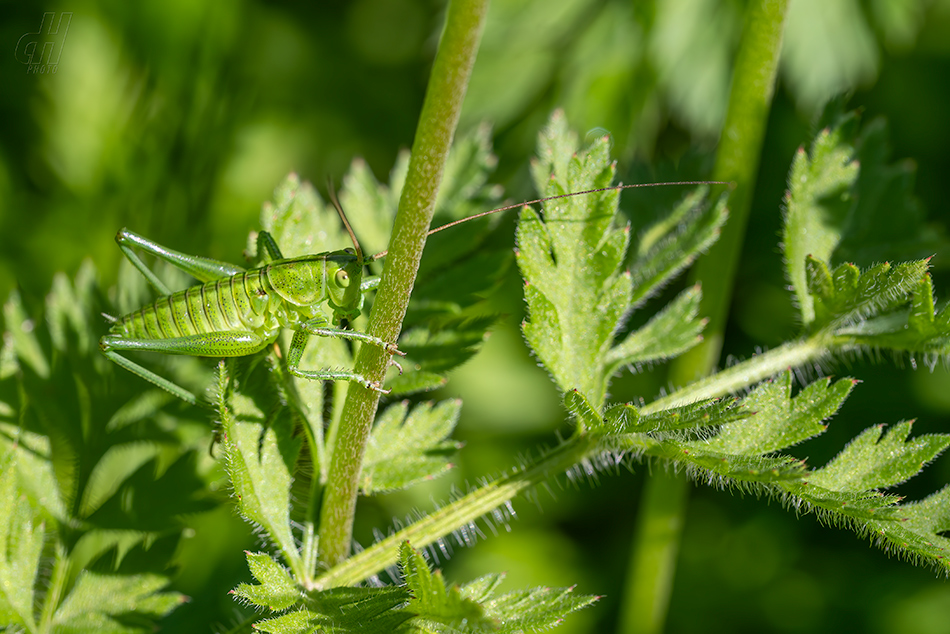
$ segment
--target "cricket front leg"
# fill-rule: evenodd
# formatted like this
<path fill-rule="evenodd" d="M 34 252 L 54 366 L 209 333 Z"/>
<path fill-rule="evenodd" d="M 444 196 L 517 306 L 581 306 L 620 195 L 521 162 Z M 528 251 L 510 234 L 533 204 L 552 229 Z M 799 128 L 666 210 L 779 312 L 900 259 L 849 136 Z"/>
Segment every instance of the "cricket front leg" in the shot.
<path fill-rule="evenodd" d="M 299 366 L 308 340 L 312 331 L 308 328 L 295 331 L 288 355 L 288 370 L 292 375 L 311 380 L 343 380 L 358 383 L 369 389 L 385 394 L 389 394 L 391 390 L 383 389 L 379 381 L 371 381 L 362 375 L 352 371 L 328 369 L 316 370 L 301 370 Z M 315 333 L 324 336 L 333 336 L 340 337 L 340 333 L 350 333 L 354 331 L 344 331 L 339 329 L 327 328 L 325 332 Z"/>
<path fill-rule="evenodd" d="M 320 336 L 340 338 L 367 343 L 374 345 L 382 349 L 391 355 L 405 356 L 405 352 L 399 350 L 396 344 L 388 342 L 367 333 L 335 327 L 328 323 L 324 317 L 318 317 L 310 321 L 304 323 L 299 327 L 307 333 Z"/>

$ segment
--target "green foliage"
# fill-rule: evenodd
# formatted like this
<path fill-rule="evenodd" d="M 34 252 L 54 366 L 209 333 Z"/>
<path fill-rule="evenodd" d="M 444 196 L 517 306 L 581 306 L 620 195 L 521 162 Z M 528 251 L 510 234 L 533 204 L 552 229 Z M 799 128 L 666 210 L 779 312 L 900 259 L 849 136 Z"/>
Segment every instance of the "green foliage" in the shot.
<path fill-rule="evenodd" d="M 519 263 L 526 277 L 525 293 L 531 321 L 525 325 L 526 339 L 565 392 L 564 403 L 577 422 L 576 435 L 591 433 L 613 451 L 632 451 L 682 466 L 699 481 L 754 489 L 775 496 L 797 509 L 815 509 L 830 521 L 880 536 L 880 543 L 908 558 L 948 569 L 945 551 L 950 542 L 930 526 L 919 529 L 898 525 L 906 519 L 898 497 L 879 492 L 911 478 L 950 445 L 950 435 L 926 435 L 907 443 L 910 425 L 902 422 L 880 440 L 880 427 L 868 430 L 827 466 L 812 472 L 802 460 L 778 453 L 825 431 L 825 421 L 836 413 L 856 383 L 851 379 L 815 381 L 793 396 L 791 371 L 759 386 L 740 401 L 705 401 L 644 414 L 631 404 L 602 407 L 605 388 L 591 379 L 586 370 L 602 368 L 614 352 L 608 348 L 616 319 L 630 307 L 617 282 L 617 269 L 625 243 L 618 230 L 606 235 L 604 225 L 590 235 L 561 228 L 571 216 L 555 210 L 543 224 L 535 213 L 522 212 Z M 831 272 L 822 260 L 807 254 L 800 263 L 806 279 L 800 292 L 810 303 L 809 333 L 825 342 L 831 331 L 839 338 L 817 354 L 849 348 L 866 332 L 861 342 L 888 348 L 888 333 L 862 330 L 859 324 L 887 324 L 896 331 L 911 332 L 901 341 L 921 343 L 924 331 L 938 338 L 943 312 L 935 317 L 926 261 L 879 265 L 863 273 L 848 263 Z M 789 268 L 795 270 L 796 254 L 811 250 L 830 253 L 846 232 L 833 226 L 828 206 L 819 203 L 854 181 L 858 166 L 849 164 L 837 130 L 819 134 L 810 168 L 801 152 L 793 163 L 785 239 Z M 598 144 L 580 153 L 557 116 L 542 137 L 541 156 L 557 155 L 549 149 L 558 146 L 572 162 L 543 170 L 537 180 L 548 184 L 550 193 L 579 187 L 571 178 L 578 173 L 598 174 L 607 166 Z M 696 327 L 682 322 L 691 312 L 680 307 L 689 300 L 681 296 L 633 336 L 677 342 L 679 332 Z M 576 300 L 585 288 L 603 289 L 588 302 Z M 613 216 L 592 205 L 584 218 Z M 589 180 L 580 187 L 604 187 L 601 181 Z M 831 166 L 814 168 L 821 158 Z M 911 311 L 895 312 L 911 303 Z M 605 254 L 621 253 L 608 261 Z M 680 313 L 676 320 L 665 316 Z"/>
<path fill-rule="evenodd" d="M 833 337 L 837 346 L 891 350 L 925 358 L 930 365 L 946 357 L 950 323 L 946 307 L 936 310 L 929 271 L 930 258 L 902 262 L 871 264 L 875 258 L 891 254 L 918 254 L 942 250 L 944 241 L 923 225 L 920 210 L 910 191 L 912 171 L 906 164 L 888 165 L 884 125 L 876 121 L 860 132 L 855 115 L 839 115 L 834 105 L 824 117 L 832 122 L 818 134 L 808 155 L 800 148 L 790 172 L 784 239 L 787 274 L 792 283 L 808 334 Z M 850 257 L 868 267 L 864 271 L 854 262 L 841 260 Z"/>
<path fill-rule="evenodd" d="M 95 344 L 102 301 L 91 265 L 84 266 L 73 283 L 59 275 L 46 299 L 45 320 L 27 317 L 31 313 L 14 293 L 5 305 L 3 380 L 0 384 L 0 579 L 0 623 L 27 632 L 56 631 L 151 632 L 156 621 L 182 603 L 184 596 L 164 590 L 168 584 L 167 558 L 182 534 L 180 517 L 211 508 L 200 458 L 205 452 L 204 424 L 195 422 L 196 412 L 180 407 L 165 392 L 149 389 L 103 360 Z"/>
<path fill-rule="evenodd" d="M 430 403 L 419 404 L 408 413 L 408 402 L 392 405 L 383 412 L 375 423 L 364 458 L 361 479 L 361 490 L 365 495 L 406 488 L 419 481 L 437 477 L 450 468 L 447 458 L 461 448 L 461 443 L 447 439 L 455 427 L 461 407 L 461 400 L 442 402 L 434 406 Z"/>
<path fill-rule="evenodd" d="M 264 553 L 254 553 L 246 552 L 248 565 L 253 576 L 258 581 L 258 585 L 242 583 L 232 592 L 235 596 L 257 606 L 274 611 L 284 610 L 294 605 L 301 597 L 301 592 L 289 572 L 268 555 Z"/>
<path fill-rule="evenodd" d="M 4 458 L 0 480 L 0 550 L 2 556 L 0 563 L 0 616 L 4 623 L 20 625 L 25 628 L 35 629 L 33 609 L 33 587 L 35 583 L 44 541 L 44 527 L 28 501 L 17 495 L 17 478 L 16 465 L 12 455 L 8 453 Z"/>
<path fill-rule="evenodd" d="M 640 234 L 630 272 L 624 271 L 630 230 L 617 226 L 617 191 L 546 203 L 543 214 L 522 209 L 517 236 L 527 304 L 526 340 L 564 394 L 564 404 L 576 422 L 575 434 L 559 446 L 362 553 L 330 572 L 317 571 L 319 506 L 336 437 L 341 393 L 290 376 L 276 353 L 219 363 L 212 398 L 220 425 L 219 448 L 238 510 L 274 552 L 246 553 L 254 583 L 241 583 L 232 591 L 237 600 L 270 613 L 254 627 L 265 632 L 535 631 L 549 627 L 597 598 L 544 588 L 496 595 L 500 574 L 459 585 L 447 584 L 405 540 L 427 546 L 557 473 L 617 452 L 664 461 L 707 483 L 757 491 L 851 529 L 910 559 L 946 568 L 948 517 L 942 505 L 948 489 L 912 504 L 885 490 L 910 479 L 950 445 L 950 435 L 932 434 L 909 439 L 910 423 L 869 428 L 823 468 L 814 469 L 786 452 L 822 432 L 856 384 L 850 379 L 816 381 L 795 393 L 790 370 L 757 386 L 743 398 L 706 398 L 684 403 L 605 404 L 609 380 L 625 367 L 639 368 L 676 356 L 698 342 L 705 321 L 698 319 L 700 288 L 687 287 L 637 329 L 624 328 L 629 316 L 713 241 L 725 217 L 724 200 L 705 204 L 702 191 L 688 196 L 671 214 Z M 91 317 L 102 302 L 90 267 L 72 283 L 58 277 L 46 305 L 47 330 L 37 332 L 17 294 L 4 306 L 7 329 L 2 356 L 4 461 L 0 481 L 0 578 L 7 580 L 0 601 L 3 617 L 31 632 L 48 622 L 84 631 L 138 631 L 138 625 L 115 629 L 128 612 L 144 627 L 182 601 L 178 594 L 161 591 L 168 578 L 154 572 L 124 572 L 123 561 L 146 556 L 177 527 L 167 519 L 200 508 L 199 439 L 184 410 L 161 391 L 142 388 L 140 379 L 115 370 L 96 351 Z M 805 341 L 812 357 L 863 346 L 942 355 L 947 339 L 947 309 L 936 311 L 926 261 L 878 265 L 864 272 L 848 262 L 834 267 L 805 251 L 830 254 L 849 239 L 845 224 L 833 225 L 827 201 L 861 180 L 836 128 L 821 133 L 810 158 L 796 157 L 786 219 L 786 256 L 795 291 L 809 306 Z M 494 319 L 477 300 L 498 282 L 490 272 L 466 282 L 498 252 L 474 248 L 453 258 L 445 252 L 414 300 L 413 322 L 400 345 L 413 352 L 408 376 L 447 371 L 468 357 L 482 334 Z M 359 479 L 363 495 L 378 495 L 442 475 L 460 444 L 449 439 L 459 414 L 459 400 L 434 403 L 399 402 L 384 408 L 369 438 Z M 614 173 L 603 138 L 583 151 L 558 112 L 542 135 L 534 176 L 544 196 L 609 186 Z M 261 220 L 289 256 L 337 247 L 343 236 L 311 187 L 290 176 L 265 206 Z M 453 164 L 459 177 L 452 203 L 467 208 L 467 195 L 484 195 L 484 171 L 491 162 L 484 135 L 465 140 Z M 766 353 L 708 379 L 723 394 L 735 374 L 749 385 L 781 368 Z M 356 165 L 341 194 L 358 210 L 387 195 Z M 318 341 L 307 350 L 306 362 L 321 366 L 352 363 L 347 345 Z M 406 584 L 382 589 L 340 586 L 367 578 L 397 558 Z M 45 552 L 54 553 L 54 587 L 42 592 L 37 581 Z M 57 399 L 41 398 L 50 385 L 61 386 Z M 821 166 L 822 161 L 841 167 L 839 176 Z M 136 506 L 143 492 L 153 503 Z"/>
<path fill-rule="evenodd" d="M 301 444 L 293 435 L 293 427 L 285 409 L 259 408 L 252 398 L 231 396 L 231 390 L 243 387 L 243 382 L 229 380 L 222 363 L 219 373 L 218 393 L 218 408 L 224 439 L 227 470 L 239 510 L 246 520 L 259 527 L 280 550 L 289 564 L 299 577 L 306 574 L 290 525 L 290 487 Z M 251 382 L 255 379 L 255 372 L 248 377 Z M 275 413 L 269 417 L 265 412 Z"/>
<path fill-rule="evenodd" d="M 572 588 L 537 588 L 494 596 L 496 590 L 503 580 L 504 574 L 495 574 L 480 578 L 461 586 L 453 585 L 447 588 L 440 572 L 432 573 L 423 557 L 406 543 L 401 547 L 400 564 L 412 597 L 408 609 L 417 615 L 411 623 L 412 631 L 440 633 L 461 631 L 511 633 L 541 631 L 558 624 L 565 615 L 591 605 L 598 597 L 573 594 Z"/>
<path fill-rule="evenodd" d="M 232 592 L 239 599 L 259 607 L 285 613 L 257 622 L 254 629 L 275 634 L 294 634 L 299 632 L 368 633 L 406 633 L 491 632 L 512 633 L 540 631 L 556 625 L 565 615 L 592 604 L 598 597 L 574 594 L 570 588 L 539 588 L 494 595 L 505 575 L 497 574 L 477 579 L 464 585 L 447 586 L 440 571 L 431 571 L 424 557 L 407 543 L 401 545 L 399 562 L 405 585 L 383 588 L 337 588 L 321 591 L 302 592 L 294 583 L 287 571 L 265 554 L 247 552 L 248 564 L 258 584 L 242 584 Z"/>
<path fill-rule="evenodd" d="M 527 207 L 521 213 L 517 237 L 517 261 L 524 277 L 529 319 L 522 325 L 526 340 L 562 391 L 576 389 L 597 403 L 604 399 L 610 378 L 623 364 L 642 364 L 675 355 L 697 343 L 702 324 L 696 317 L 699 291 L 691 289 L 642 329 L 616 344 L 612 340 L 635 303 L 653 292 L 709 245 L 725 216 L 725 200 L 711 208 L 701 207 L 695 198 L 677 211 L 684 228 L 676 232 L 670 224 L 653 232 L 634 266 L 635 275 L 621 271 L 629 239 L 629 230 L 614 227 L 619 195 L 616 190 L 547 202 L 543 218 Z M 532 166 L 537 189 L 544 196 L 608 187 L 614 177 L 614 167 L 608 158 L 609 139 L 601 138 L 587 151 L 578 155 L 576 137 L 569 133 L 563 115 L 557 112 L 539 142 L 539 161 Z"/>
<path fill-rule="evenodd" d="M 306 598 L 304 607 L 272 618 L 264 619 L 254 624 L 256 630 L 273 634 L 293 634 L 301 632 L 325 632 L 333 634 L 353 634 L 365 632 L 372 634 L 386 634 L 390 632 L 410 632 L 415 630 L 405 627 L 406 622 L 412 615 L 401 609 L 408 599 L 408 593 L 405 587 L 390 587 L 386 588 L 337 588 L 312 594 Z"/>
<path fill-rule="evenodd" d="M 853 149 L 842 141 L 845 132 L 840 125 L 833 130 L 822 130 L 813 143 L 810 157 L 800 148 L 792 165 L 789 181 L 790 189 L 786 196 L 786 212 L 783 236 L 783 247 L 786 259 L 786 265 L 805 323 L 810 323 L 814 318 L 811 296 L 807 291 L 805 265 L 807 255 L 828 261 L 839 241 L 850 196 L 848 190 L 857 178 L 858 167 L 852 160 Z M 856 124 L 852 118 L 844 122 L 852 127 Z"/>
<path fill-rule="evenodd" d="M 789 178 L 784 254 L 803 329 L 800 338 L 787 340 L 788 329 L 765 341 L 775 346 L 686 387 L 660 377 L 615 378 L 624 370 L 660 369 L 701 337 L 700 290 L 672 279 L 716 238 L 726 214 L 704 201 L 703 191 L 665 209 L 654 226 L 621 236 L 626 253 L 614 268 L 623 222 L 592 220 L 605 242 L 543 243 L 559 231 L 541 211 L 535 230 L 556 282 L 581 283 L 534 299 L 528 329 L 535 332 L 536 356 L 555 379 L 578 429 L 572 436 L 530 458 L 506 456 L 526 441 L 506 435 L 487 466 L 476 442 L 488 436 L 471 418 L 464 422 L 474 471 L 461 477 L 481 484 L 384 541 L 327 570 L 315 565 L 328 465 L 336 452 L 345 387 L 287 377 L 281 351 L 229 362 L 214 373 L 200 360 L 132 356 L 216 406 L 214 456 L 208 413 L 176 402 L 168 395 L 104 361 L 95 341 L 108 326 L 99 313 L 125 314 L 155 299 L 138 274 L 119 260 L 112 237 L 122 225 L 186 252 L 234 260 L 264 197 L 292 169 L 320 184 L 358 155 L 340 193 L 367 254 L 384 248 L 409 161 L 402 155 L 386 185 L 377 184 L 413 128 L 425 83 L 420 80 L 440 26 L 430 3 L 360 1 L 341 7 L 249 1 L 223 11 L 214 3 L 136 4 L 94 2 L 75 15 L 58 73 L 26 74 L 18 56 L 6 55 L 4 133 L 0 152 L 0 299 L 6 298 L 0 347 L 0 631 L 207 631 L 209 620 L 233 620 L 219 586 L 232 587 L 260 631 L 452 631 L 463 615 L 486 629 L 544 629 L 572 610 L 565 590 L 524 590 L 497 597 L 500 574 L 454 585 L 430 569 L 403 537 L 420 549 L 479 532 L 473 522 L 507 522 L 505 505 L 519 493 L 567 474 L 591 477 L 625 456 L 680 467 L 698 480 L 779 498 L 797 512 L 812 510 L 890 551 L 945 570 L 950 489 L 907 503 L 900 484 L 935 458 L 947 443 L 942 434 L 911 437 L 909 422 L 881 428 L 875 413 L 861 413 L 856 398 L 831 423 L 872 425 L 824 467 L 806 464 L 798 456 L 815 455 L 811 444 L 852 389 L 855 395 L 884 391 L 848 379 L 794 386 L 843 357 L 909 356 L 911 366 L 947 361 L 950 313 L 940 297 L 941 277 L 929 268 L 947 266 L 945 241 L 910 194 L 915 172 L 911 162 L 889 162 L 886 125 L 830 110 Z M 607 131 L 624 166 L 633 156 L 676 162 L 678 179 L 702 161 L 694 149 L 722 133 L 729 83 L 744 74 L 732 61 L 751 4 L 737 1 L 495 0 L 467 96 L 462 130 L 494 122 L 500 158 L 494 179 L 520 200 L 537 126 L 561 104 L 590 139 Z M 814 110 L 830 95 L 855 88 L 854 107 L 888 108 L 903 153 L 925 162 L 922 193 L 939 202 L 947 100 L 939 43 L 947 39 L 943 5 L 925 0 L 790 1 L 775 109 L 765 104 L 751 119 L 769 118 L 746 256 L 760 248 L 773 257 L 771 169 L 784 169 L 790 139 L 800 137 L 793 113 Z M 889 575 L 887 597 L 841 547 L 821 566 L 821 577 L 792 559 L 806 528 L 733 533 L 721 544 L 713 540 L 722 509 L 697 531 L 711 545 L 681 569 L 699 577 L 703 592 L 692 592 L 688 578 L 673 618 L 696 620 L 695 629 L 817 630 L 816 619 L 833 611 L 855 615 L 854 629 L 940 629 L 940 588 L 930 587 L 915 596 L 908 581 Z M 485 302 L 513 266 L 495 219 L 432 236 L 399 346 L 410 353 L 404 375 L 390 370 L 387 385 L 398 395 L 413 395 L 443 385 L 453 368 L 475 356 L 500 313 L 520 317 L 520 297 Z M 364 495 L 380 495 L 444 473 L 459 445 L 450 438 L 459 408 L 458 402 L 385 402 L 358 474 Z M 307 184 L 289 177 L 260 223 L 293 255 L 350 246 L 333 213 Z M 495 163 L 487 128 L 460 138 L 441 186 L 439 224 L 495 205 L 502 186 L 486 186 Z M 584 514 L 594 507 L 565 505 L 572 512 L 570 546 L 543 555 L 584 589 L 617 597 L 619 566 L 594 567 L 613 558 L 588 555 L 623 551 L 623 527 L 606 532 Z M 756 321 L 788 323 L 759 291 L 771 286 L 767 267 L 740 265 L 737 277 L 747 289 L 731 322 L 726 352 L 743 356 L 730 335 Z M 251 584 L 236 578 L 240 554 L 233 526 L 217 526 L 201 512 L 232 501 L 262 541 L 247 555 Z M 353 348 L 340 341 L 312 340 L 302 364 L 306 367 L 352 368 Z M 409 583 L 438 592 L 414 597 L 407 586 L 352 588 L 397 562 L 412 573 Z M 39 13 L 21 2 L 5 14 L 9 35 L 36 34 Z M 527 376 L 514 345 L 493 360 L 508 376 Z M 197 519 L 198 540 L 181 540 L 183 525 Z M 539 413 L 551 410 L 525 390 L 525 404 Z M 541 191 L 576 186 L 563 178 L 544 182 Z M 563 208 L 582 217 L 589 211 L 579 198 Z M 758 556 L 767 540 L 785 559 Z M 609 195 L 590 200 L 613 216 Z M 942 388 L 921 388 L 933 405 Z M 565 260 L 593 263 L 577 274 Z M 904 391 L 909 417 L 920 409 Z M 563 525 L 561 513 L 547 513 L 546 522 Z M 183 600 L 182 592 L 195 599 L 158 621 Z"/>

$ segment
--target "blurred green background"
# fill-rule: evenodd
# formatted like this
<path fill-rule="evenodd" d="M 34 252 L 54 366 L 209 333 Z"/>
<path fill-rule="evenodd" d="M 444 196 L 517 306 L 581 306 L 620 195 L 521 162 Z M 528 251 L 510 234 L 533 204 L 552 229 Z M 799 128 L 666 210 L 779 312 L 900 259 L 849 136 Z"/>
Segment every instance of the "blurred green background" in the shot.
<path fill-rule="evenodd" d="M 2 1 L 0 73 L 0 297 L 17 286 L 28 299 L 40 301 L 56 271 L 74 272 L 85 257 L 94 260 L 104 286 L 114 284 L 120 256 L 112 238 L 122 225 L 179 250 L 240 262 L 248 231 L 256 227 L 261 204 L 290 170 L 322 188 L 329 176 L 338 184 L 354 157 L 363 157 L 380 180 L 385 180 L 399 150 L 410 145 L 445 7 L 438 0 L 364 0 L 334 3 L 190 0 L 124 2 L 76 0 L 55 5 Z M 538 130 L 557 106 L 583 136 L 611 133 L 623 180 L 700 176 L 691 169 L 714 151 L 745 3 L 741 0 L 494 0 L 459 130 L 487 122 L 493 126 L 498 180 L 513 199 L 532 196 L 526 172 Z M 888 119 L 894 158 L 918 162 L 917 192 L 936 227 L 946 227 L 950 215 L 939 191 L 950 168 L 950 0 L 792 0 L 778 89 L 771 114 L 725 352 L 741 358 L 793 334 L 794 318 L 783 280 L 777 234 L 788 166 L 824 99 L 851 90 L 849 106 Z M 697 486 L 691 504 L 668 624 L 670 632 L 950 632 L 950 586 L 940 578 L 869 547 L 866 540 L 762 501 Z M 509 570 L 507 589 L 530 585 L 577 585 L 580 592 L 605 595 L 599 606 L 571 617 L 559 632 L 615 631 L 642 478 L 652 466 L 635 464 L 590 486 L 555 483 L 534 502 L 516 501 L 517 518 L 472 549 L 456 548 L 445 574 L 459 581 L 493 570 Z M 507 316 L 480 356 L 459 371 L 444 395 L 461 395 L 466 403 L 458 435 L 468 443 L 452 476 L 425 488 L 363 505 L 356 538 L 365 544 L 413 509 L 424 511 L 486 475 L 496 475 L 566 427 L 558 396 L 524 348 L 518 330 L 522 308 L 519 280 L 511 277 L 495 302 Z M 819 466 L 866 426 L 917 417 L 916 433 L 946 431 L 950 425 L 950 374 L 855 359 L 834 369 L 864 380 L 822 438 L 799 448 L 798 455 Z M 242 549 L 259 547 L 226 504 L 213 513 L 186 519 L 191 527 L 176 558 L 176 587 L 193 599 L 167 619 L 167 631 L 203 631 L 241 618 L 226 592 L 247 575 Z M 33 73 L 17 49 L 23 35 L 37 32 L 45 12 L 72 13 L 55 73 Z M 612 399 L 653 398 L 665 385 L 662 368 L 651 375 L 621 378 L 613 384 Z M 943 459 L 900 490 L 914 500 L 950 482 L 950 461 Z M 947 262 L 935 261 L 935 283 L 945 296 Z M 622 205 L 636 217 L 636 195 L 626 194 Z"/>

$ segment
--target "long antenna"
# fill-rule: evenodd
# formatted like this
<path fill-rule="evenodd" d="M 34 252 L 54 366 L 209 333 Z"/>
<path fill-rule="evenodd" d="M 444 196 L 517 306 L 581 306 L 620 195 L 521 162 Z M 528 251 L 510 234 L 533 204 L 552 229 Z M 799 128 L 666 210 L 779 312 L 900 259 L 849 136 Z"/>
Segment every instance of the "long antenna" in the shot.
<path fill-rule="evenodd" d="M 363 253 L 360 245 L 337 198 L 335 190 L 331 179 L 328 176 L 328 195 L 332 204 L 338 212 L 355 248 L 358 259 L 363 262 Z"/>
<path fill-rule="evenodd" d="M 458 225 L 493 214 L 521 207 L 553 200 L 600 192 L 636 188 L 662 186 L 689 185 L 727 185 L 731 183 L 721 181 L 678 181 L 674 182 L 645 183 L 621 185 L 575 192 L 551 196 L 510 205 L 475 214 L 446 224 L 431 230 L 427 233 L 427 237 Z M 366 262 L 372 262 L 387 255 L 389 250 L 385 250 L 371 256 Z"/>

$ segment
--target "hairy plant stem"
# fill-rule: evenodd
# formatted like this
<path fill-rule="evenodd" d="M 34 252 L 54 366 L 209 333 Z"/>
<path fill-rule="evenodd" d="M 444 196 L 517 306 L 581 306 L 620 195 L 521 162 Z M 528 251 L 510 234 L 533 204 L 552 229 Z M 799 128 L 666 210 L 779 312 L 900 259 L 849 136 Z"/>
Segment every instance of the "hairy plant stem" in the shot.
<path fill-rule="evenodd" d="M 457 531 L 462 542 L 474 533 L 471 527 L 474 522 L 499 507 L 506 505 L 518 494 L 561 474 L 575 465 L 597 457 L 606 451 L 616 451 L 618 444 L 615 439 L 576 434 L 555 449 L 504 477 L 486 485 L 453 502 L 350 558 L 315 579 L 312 587 L 317 590 L 358 583 L 396 563 L 398 556 L 398 545 L 407 539 L 415 548 L 424 548 Z M 828 352 L 828 344 L 833 340 L 827 335 L 817 335 L 811 338 L 790 343 L 752 358 L 640 408 L 641 414 L 649 414 L 699 400 L 726 395 L 770 377 L 790 367 L 812 363 Z M 670 500 L 656 502 L 671 508 L 671 513 L 653 517 L 653 525 L 646 527 L 646 537 L 655 540 L 663 538 L 668 531 L 662 528 L 679 521 Z M 649 452 L 654 443 L 647 436 L 629 434 L 622 444 L 624 449 Z M 653 556 L 660 559 L 664 556 L 662 548 L 655 551 Z M 669 566 L 659 566 L 657 572 L 670 571 Z"/>
<path fill-rule="evenodd" d="M 478 531 L 472 525 L 479 518 L 506 504 L 519 493 L 565 471 L 588 456 L 597 445 L 597 440 L 590 435 L 575 436 L 544 456 L 510 474 L 482 487 L 429 515 L 356 555 L 316 579 L 317 589 L 355 584 L 397 563 L 399 544 L 408 540 L 415 548 L 424 548 L 456 531 L 461 544 L 474 540 Z"/>
<path fill-rule="evenodd" d="M 487 12 L 488 0 L 452 0 L 448 6 L 445 30 L 435 59 L 414 142 L 406 180 L 399 205 L 381 282 L 369 320 L 368 333 L 387 341 L 396 341 L 403 321 L 424 245 L 445 163 L 457 123 Z M 335 446 L 330 448 L 330 466 L 319 519 L 319 563 L 325 566 L 332 566 L 344 560 L 350 549 L 359 478 L 365 447 L 379 400 L 379 393 L 350 382 Z M 370 380 L 382 382 L 391 356 L 375 346 L 362 345 L 355 360 L 355 371 Z"/>
<path fill-rule="evenodd" d="M 698 260 L 692 271 L 692 281 L 702 283 L 703 295 L 700 313 L 710 320 L 704 334 L 704 342 L 674 361 L 671 370 L 672 383 L 682 385 L 708 375 L 718 363 L 735 274 L 747 223 L 774 86 L 787 10 L 787 0 L 754 0 L 749 6 L 733 77 L 728 108 L 713 175 L 713 179 L 736 183 L 730 202 L 730 217 L 718 241 L 706 255 Z M 627 579 L 621 619 L 621 632 L 642 634 L 662 632 L 668 608 L 680 538 L 688 501 L 686 478 L 680 477 L 647 478 L 639 514 L 631 568 Z M 666 528 L 661 531 L 655 530 L 659 522 Z M 678 509 L 670 501 L 679 501 Z"/>

